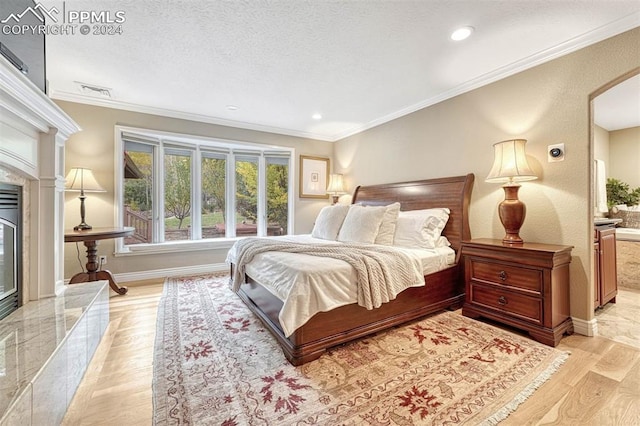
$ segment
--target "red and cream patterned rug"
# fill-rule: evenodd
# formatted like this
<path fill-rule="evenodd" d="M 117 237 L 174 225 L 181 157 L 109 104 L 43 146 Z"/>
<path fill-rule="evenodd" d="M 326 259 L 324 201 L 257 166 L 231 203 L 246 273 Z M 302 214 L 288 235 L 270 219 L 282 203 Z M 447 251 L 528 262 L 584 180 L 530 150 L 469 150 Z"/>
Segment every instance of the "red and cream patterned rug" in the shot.
<path fill-rule="evenodd" d="M 159 307 L 154 359 L 153 399 L 154 403 L 154 425 L 287 425 L 291 424 L 348 425 L 423 425 L 494 424 L 503 419 L 550 377 L 566 359 L 569 354 L 452 312 L 444 312 L 334 349 L 317 360 L 296 368 L 287 362 L 274 338 L 228 287 L 228 277 L 208 275 L 167 280 Z"/>

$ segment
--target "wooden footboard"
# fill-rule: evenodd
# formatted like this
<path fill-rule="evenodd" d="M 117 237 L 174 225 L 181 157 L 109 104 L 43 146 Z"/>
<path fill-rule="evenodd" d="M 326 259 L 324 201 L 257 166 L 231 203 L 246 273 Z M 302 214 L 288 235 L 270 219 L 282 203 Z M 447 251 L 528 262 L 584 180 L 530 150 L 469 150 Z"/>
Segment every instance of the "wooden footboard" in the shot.
<path fill-rule="evenodd" d="M 383 304 L 380 308 L 369 310 L 356 304 L 346 305 L 327 312 L 322 312 L 315 315 L 304 325 L 287 338 L 279 325 L 278 315 L 283 303 L 250 277 L 247 277 L 247 284 L 242 285 L 238 294 L 252 312 L 258 316 L 279 342 L 287 359 L 294 365 L 300 365 L 318 358 L 329 348 L 424 316 L 447 308 L 454 309 L 461 307 L 464 299 L 464 283 L 458 265 L 425 277 L 426 286 L 409 288 L 398 295 L 394 301 Z"/>

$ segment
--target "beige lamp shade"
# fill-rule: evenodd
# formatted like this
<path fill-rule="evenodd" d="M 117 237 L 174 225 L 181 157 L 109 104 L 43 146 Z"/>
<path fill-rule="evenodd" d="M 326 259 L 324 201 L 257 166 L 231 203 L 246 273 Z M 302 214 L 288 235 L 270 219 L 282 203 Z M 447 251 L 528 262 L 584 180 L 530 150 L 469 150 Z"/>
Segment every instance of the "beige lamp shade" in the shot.
<path fill-rule="evenodd" d="M 340 195 L 345 193 L 343 175 L 341 174 L 330 174 L 329 181 L 326 192 L 332 195 Z"/>
<path fill-rule="evenodd" d="M 82 168 L 72 168 L 66 177 L 65 188 L 67 191 L 88 192 L 107 192 L 98 183 L 90 169 Z"/>
<path fill-rule="evenodd" d="M 329 178 L 329 182 L 327 187 L 326 192 L 332 196 L 332 204 L 337 204 L 339 196 L 346 193 L 344 186 L 343 174 L 330 174 Z"/>
<path fill-rule="evenodd" d="M 525 149 L 526 140 L 522 139 L 515 139 L 499 142 L 494 145 L 494 161 L 492 169 L 486 179 L 487 182 L 504 183 L 510 183 L 537 179 L 537 177 L 530 167 L 527 161 Z"/>

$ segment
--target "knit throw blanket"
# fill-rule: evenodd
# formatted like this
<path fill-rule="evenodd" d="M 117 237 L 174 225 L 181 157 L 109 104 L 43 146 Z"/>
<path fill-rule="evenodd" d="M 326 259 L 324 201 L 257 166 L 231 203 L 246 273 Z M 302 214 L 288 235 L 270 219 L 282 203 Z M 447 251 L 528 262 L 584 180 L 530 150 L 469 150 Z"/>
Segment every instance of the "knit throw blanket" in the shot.
<path fill-rule="evenodd" d="M 296 253 L 322 257 L 329 257 L 345 261 L 353 267 L 357 274 L 357 296 L 359 305 L 368 309 L 378 308 L 382 304 L 394 299 L 398 293 L 410 287 L 424 284 L 421 261 L 404 253 L 387 246 L 348 243 L 336 245 L 313 245 L 287 242 L 261 238 L 246 238 L 235 242 L 236 259 L 229 259 L 234 265 L 234 273 L 231 279 L 232 290 L 237 291 L 244 282 L 246 264 L 250 262 L 256 255 L 264 252 L 273 251 Z"/>

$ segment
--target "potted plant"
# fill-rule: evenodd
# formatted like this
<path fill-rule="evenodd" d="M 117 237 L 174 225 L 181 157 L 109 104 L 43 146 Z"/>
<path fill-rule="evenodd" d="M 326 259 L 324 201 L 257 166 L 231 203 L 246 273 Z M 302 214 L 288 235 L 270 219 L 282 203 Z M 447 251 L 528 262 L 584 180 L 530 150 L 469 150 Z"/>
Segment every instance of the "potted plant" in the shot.
<path fill-rule="evenodd" d="M 613 178 L 608 178 L 606 186 L 607 194 L 607 202 L 609 210 L 609 217 L 622 219 L 620 226 L 626 228 L 640 228 L 640 209 L 629 209 L 629 207 L 640 205 L 640 187 L 631 190 L 629 184 Z"/>
<path fill-rule="evenodd" d="M 615 206 L 625 205 L 628 206 L 634 206 L 640 204 L 640 187 L 631 190 L 629 184 L 626 183 L 614 178 L 608 178 L 606 183 L 607 203 L 610 210 Z"/>

